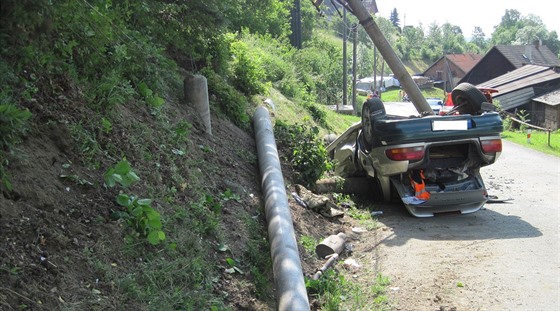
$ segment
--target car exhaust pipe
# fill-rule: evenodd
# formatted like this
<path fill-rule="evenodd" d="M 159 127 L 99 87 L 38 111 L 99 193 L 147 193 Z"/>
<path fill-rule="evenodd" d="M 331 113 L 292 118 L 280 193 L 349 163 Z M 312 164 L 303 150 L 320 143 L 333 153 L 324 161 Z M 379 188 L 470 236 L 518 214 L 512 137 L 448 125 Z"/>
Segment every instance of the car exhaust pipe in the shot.
<path fill-rule="evenodd" d="M 267 109 L 259 106 L 253 117 L 261 181 L 265 202 L 265 209 L 268 226 L 268 235 L 270 243 L 274 277 L 277 290 L 277 311 L 310 310 L 297 243 L 283 177 L 269 113 Z"/>

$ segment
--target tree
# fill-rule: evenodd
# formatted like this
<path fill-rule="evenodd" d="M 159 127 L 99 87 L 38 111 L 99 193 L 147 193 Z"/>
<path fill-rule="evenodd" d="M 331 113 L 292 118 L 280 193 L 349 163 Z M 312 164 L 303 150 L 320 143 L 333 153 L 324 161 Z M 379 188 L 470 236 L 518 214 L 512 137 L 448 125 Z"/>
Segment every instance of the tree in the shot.
<path fill-rule="evenodd" d="M 547 46 L 550 50 L 560 58 L 560 41 L 558 37 L 558 35 L 556 31 L 551 31 L 549 34 L 548 38 L 542 41 L 543 44 Z"/>
<path fill-rule="evenodd" d="M 393 25 L 394 26 L 400 30 L 400 19 L 396 8 L 394 8 L 391 12 L 389 20 L 390 20 Z"/>
<path fill-rule="evenodd" d="M 442 47 L 444 54 L 457 54 L 464 53 L 465 45 L 466 47 L 466 42 L 460 27 L 451 24 L 447 22 L 442 25 Z"/>
<path fill-rule="evenodd" d="M 541 41 L 544 39 L 548 38 L 548 32 L 546 28 L 541 19 L 537 16 L 531 14 L 521 19 L 520 23 L 522 27 L 516 32 L 515 42 L 513 43 L 522 45 L 525 44 L 531 44 L 537 40 Z"/>
<path fill-rule="evenodd" d="M 471 39 L 469 43 L 473 45 L 477 48 L 474 52 L 471 46 L 466 49 L 470 52 L 478 53 L 486 51 L 488 47 L 488 41 L 485 37 L 485 35 L 481 27 L 477 26 L 475 26 L 473 31 L 471 35 Z"/>
<path fill-rule="evenodd" d="M 443 55 L 443 46 L 442 48 L 443 37 L 442 30 L 438 24 L 433 21 L 429 26 L 427 36 L 425 42 L 422 46 L 422 58 L 432 61 L 436 60 Z"/>
<path fill-rule="evenodd" d="M 405 26 L 402 34 L 398 39 L 396 46 L 397 52 L 402 60 L 410 60 L 420 58 L 421 55 L 419 47 L 421 47 L 424 43 L 424 32 L 421 26 L 417 27 L 411 26 Z"/>
<path fill-rule="evenodd" d="M 499 45 L 501 44 L 508 45 L 512 44 L 515 40 L 517 31 L 522 27 L 521 18 L 521 14 L 516 10 L 506 10 L 504 15 L 501 20 L 500 24 L 496 26 L 491 38 L 491 42 L 495 45 Z"/>
<path fill-rule="evenodd" d="M 500 24 L 496 26 L 495 31 L 492 35 L 491 41 L 493 45 L 502 44 L 508 45 L 515 44 L 519 45 L 526 44 L 534 44 L 535 41 L 539 41 L 548 47 L 551 51 L 557 55 L 560 53 L 560 42 L 556 31 L 549 32 L 546 28 L 540 17 L 530 14 L 526 16 L 522 16 L 517 10 L 506 10 L 505 15 L 503 16 Z"/>

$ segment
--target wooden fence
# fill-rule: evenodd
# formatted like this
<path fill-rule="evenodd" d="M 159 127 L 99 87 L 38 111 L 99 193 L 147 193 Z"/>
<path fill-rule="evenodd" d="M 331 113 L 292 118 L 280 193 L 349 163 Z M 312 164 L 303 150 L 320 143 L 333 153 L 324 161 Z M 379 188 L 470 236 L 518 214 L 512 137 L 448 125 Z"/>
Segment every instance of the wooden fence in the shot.
<path fill-rule="evenodd" d="M 528 128 L 533 129 L 533 128 L 538 130 L 545 131 L 547 132 L 548 138 L 548 146 L 551 147 L 551 141 L 550 143 L 551 137 L 551 130 L 533 125 L 530 124 L 510 116 L 510 119 L 513 121 L 528 127 Z M 529 133 L 528 135 L 530 135 Z"/>

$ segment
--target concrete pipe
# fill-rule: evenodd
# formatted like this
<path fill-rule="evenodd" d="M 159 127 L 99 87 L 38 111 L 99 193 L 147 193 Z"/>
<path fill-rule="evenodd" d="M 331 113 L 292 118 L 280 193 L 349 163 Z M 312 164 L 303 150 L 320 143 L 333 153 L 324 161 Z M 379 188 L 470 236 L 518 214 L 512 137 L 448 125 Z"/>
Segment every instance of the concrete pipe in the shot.
<path fill-rule="evenodd" d="M 277 311 L 291 311 L 310 310 L 297 243 L 283 177 L 272 125 L 268 109 L 259 106 L 253 117 L 262 187 L 264 193 L 266 217 L 268 225 L 268 234 L 271 247 L 271 253 L 275 283 L 277 288 Z"/>

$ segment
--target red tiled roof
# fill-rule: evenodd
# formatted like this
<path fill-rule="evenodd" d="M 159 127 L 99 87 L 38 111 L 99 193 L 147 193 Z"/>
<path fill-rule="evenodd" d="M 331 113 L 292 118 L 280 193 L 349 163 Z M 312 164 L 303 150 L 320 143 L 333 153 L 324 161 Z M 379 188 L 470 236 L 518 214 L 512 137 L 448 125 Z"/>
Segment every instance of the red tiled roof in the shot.
<path fill-rule="evenodd" d="M 476 63 L 484 56 L 481 54 L 448 54 L 446 56 L 450 62 L 454 63 L 456 65 L 465 73 L 467 72 L 476 65 Z"/>

